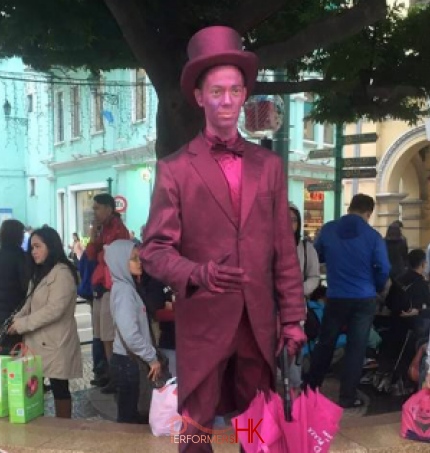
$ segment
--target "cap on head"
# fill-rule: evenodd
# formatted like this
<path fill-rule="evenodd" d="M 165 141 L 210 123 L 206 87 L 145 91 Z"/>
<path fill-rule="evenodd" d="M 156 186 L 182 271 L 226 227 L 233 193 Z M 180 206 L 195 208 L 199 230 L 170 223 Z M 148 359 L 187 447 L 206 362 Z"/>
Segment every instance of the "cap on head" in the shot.
<path fill-rule="evenodd" d="M 181 76 L 181 88 L 184 95 L 191 105 L 198 106 L 194 94 L 198 79 L 204 72 L 213 67 L 218 66 L 225 66 L 229 65 L 238 67 L 243 73 L 247 90 L 247 94 L 250 95 L 254 87 L 258 71 L 258 58 L 254 53 L 242 50 L 242 40 L 240 36 L 234 29 L 223 26 L 212 26 L 203 29 L 193 35 L 189 42 L 187 50 L 189 60 L 184 67 Z"/>

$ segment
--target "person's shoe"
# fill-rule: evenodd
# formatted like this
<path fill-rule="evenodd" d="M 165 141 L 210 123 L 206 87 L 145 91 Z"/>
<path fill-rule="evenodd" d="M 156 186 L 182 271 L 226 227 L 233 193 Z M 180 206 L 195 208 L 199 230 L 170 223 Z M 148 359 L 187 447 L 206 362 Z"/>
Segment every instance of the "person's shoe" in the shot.
<path fill-rule="evenodd" d="M 107 385 L 109 382 L 109 378 L 106 376 L 95 376 L 95 378 L 90 381 L 90 385 L 99 387 L 103 387 Z"/>
<path fill-rule="evenodd" d="M 376 360 L 372 358 L 366 358 L 363 365 L 363 369 L 367 370 L 372 369 L 376 369 L 378 368 L 378 364 Z"/>
<path fill-rule="evenodd" d="M 339 405 L 344 408 L 346 409 L 353 408 L 359 408 L 364 406 L 365 404 L 365 402 L 361 399 L 357 397 L 353 402 L 343 403 L 344 402 L 339 402 Z"/>
<path fill-rule="evenodd" d="M 115 382 L 112 380 L 111 380 L 99 391 L 103 394 L 113 394 L 117 393 L 117 390 Z"/>

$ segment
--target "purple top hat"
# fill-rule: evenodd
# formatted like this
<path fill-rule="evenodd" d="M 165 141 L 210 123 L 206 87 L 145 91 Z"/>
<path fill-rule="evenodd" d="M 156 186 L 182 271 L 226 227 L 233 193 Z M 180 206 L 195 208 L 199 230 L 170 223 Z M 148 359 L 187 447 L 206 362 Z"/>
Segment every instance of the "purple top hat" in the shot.
<path fill-rule="evenodd" d="M 223 26 L 210 26 L 199 31 L 190 39 L 187 50 L 189 60 L 184 67 L 181 76 L 181 87 L 184 95 L 190 104 L 197 106 L 194 94 L 194 90 L 197 82 L 202 73 L 215 66 L 228 65 L 236 66 L 243 72 L 248 95 L 250 95 L 254 87 L 258 71 L 258 58 L 254 53 L 242 50 L 242 41 L 240 36 L 234 29 Z"/>

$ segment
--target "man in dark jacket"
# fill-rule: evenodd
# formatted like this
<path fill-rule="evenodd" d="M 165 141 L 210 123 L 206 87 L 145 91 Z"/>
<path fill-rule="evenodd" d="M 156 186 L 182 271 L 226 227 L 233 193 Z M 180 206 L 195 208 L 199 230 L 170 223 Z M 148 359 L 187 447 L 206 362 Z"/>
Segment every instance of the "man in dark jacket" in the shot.
<path fill-rule="evenodd" d="M 356 396 L 356 389 L 361 376 L 362 365 L 365 358 L 366 345 L 376 309 L 376 294 L 384 289 L 390 270 L 386 247 L 381 235 L 367 224 L 374 209 L 374 200 L 368 195 L 358 194 L 353 197 L 347 215 L 324 225 L 315 244 L 321 263 L 325 263 L 327 268 L 328 298 L 322 323 L 320 338 L 314 351 L 308 381 L 312 388 L 321 385 L 330 365 L 337 338 L 342 328 L 347 327 L 347 343 L 340 389 L 340 405 L 344 407 L 358 407 L 364 403 Z"/>

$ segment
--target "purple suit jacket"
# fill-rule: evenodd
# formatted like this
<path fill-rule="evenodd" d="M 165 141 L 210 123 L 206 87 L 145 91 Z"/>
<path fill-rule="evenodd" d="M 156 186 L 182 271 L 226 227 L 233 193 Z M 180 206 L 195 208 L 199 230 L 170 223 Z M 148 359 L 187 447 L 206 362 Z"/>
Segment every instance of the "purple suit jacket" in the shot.
<path fill-rule="evenodd" d="M 245 305 L 260 352 L 275 373 L 276 321 L 277 306 L 279 310 L 281 323 L 298 322 L 305 318 L 302 275 L 299 267 L 295 242 L 292 231 L 282 160 L 274 153 L 262 147 L 246 142 L 242 165 L 241 225 L 236 224 L 227 183 L 221 169 L 212 156 L 207 141 L 200 135 L 172 155 L 158 162 L 157 175 L 149 218 L 145 230 L 145 240 L 141 255 L 146 272 L 170 286 L 177 292 L 176 325 L 177 366 L 179 385 L 179 408 L 187 397 L 226 356 L 227 348 L 231 343 L 240 321 Z M 190 294 L 188 286 L 189 277 L 196 264 L 217 260 L 229 254 L 226 265 L 243 267 L 250 280 L 244 287 L 243 293 L 212 294 L 201 288 Z"/>

